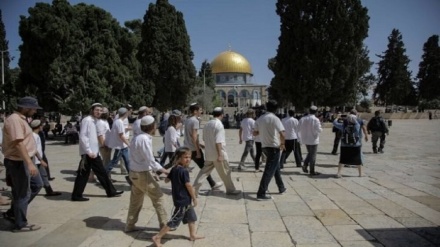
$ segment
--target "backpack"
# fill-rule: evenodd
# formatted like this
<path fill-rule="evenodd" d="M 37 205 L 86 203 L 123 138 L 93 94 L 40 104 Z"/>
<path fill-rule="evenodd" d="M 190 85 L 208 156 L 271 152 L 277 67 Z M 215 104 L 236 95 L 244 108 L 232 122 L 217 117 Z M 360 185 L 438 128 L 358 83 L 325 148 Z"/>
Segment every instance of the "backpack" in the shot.
<path fill-rule="evenodd" d="M 159 126 L 158 131 L 159 129 L 159 134 L 162 136 L 164 136 L 168 126 L 168 120 L 162 120 L 162 121 Z"/>
<path fill-rule="evenodd" d="M 368 129 L 372 131 L 382 131 L 382 127 L 381 118 L 379 117 L 373 117 L 368 124 Z"/>
<path fill-rule="evenodd" d="M 356 131 L 356 128 L 354 123 L 351 123 L 347 121 L 344 121 L 343 135 L 342 136 L 341 141 L 348 145 L 354 145 L 360 140 L 358 131 Z"/>

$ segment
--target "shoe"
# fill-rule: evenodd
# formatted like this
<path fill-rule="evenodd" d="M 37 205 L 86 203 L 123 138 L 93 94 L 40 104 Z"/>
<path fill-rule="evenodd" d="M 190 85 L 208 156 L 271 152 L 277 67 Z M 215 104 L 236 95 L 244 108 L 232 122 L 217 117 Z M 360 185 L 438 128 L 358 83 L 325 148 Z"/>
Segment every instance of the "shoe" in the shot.
<path fill-rule="evenodd" d="M 319 175 L 322 173 L 316 172 L 312 172 L 311 171 L 310 176 L 314 176 Z"/>
<path fill-rule="evenodd" d="M 263 201 L 272 200 L 273 199 L 272 196 L 265 195 L 263 196 L 257 196 L 257 201 Z"/>
<path fill-rule="evenodd" d="M 256 168 L 255 173 L 262 172 L 262 170 L 261 169 L 257 169 Z"/>
<path fill-rule="evenodd" d="M 127 182 L 131 187 L 132 183 L 132 182 L 129 176 L 125 176 L 125 178 Z"/>
<path fill-rule="evenodd" d="M 233 190 L 235 191 L 226 192 L 227 195 L 237 195 L 242 193 L 242 191 L 240 190 Z"/>
<path fill-rule="evenodd" d="M 61 192 L 53 191 L 51 192 L 46 194 L 43 196 L 49 197 L 54 196 L 58 196 L 63 194 Z"/>
<path fill-rule="evenodd" d="M 244 165 L 240 166 L 240 164 L 237 169 L 241 171 L 247 170 L 246 169 Z"/>
<path fill-rule="evenodd" d="M 336 178 L 342 178 L 342 175 L 338 174 L 337 173 Z"/>
<path fill-rule="evenodd" d="M 332 155 L 337 155 L 337 152 L 331 152 Z"/>
<path fill-rule="evenodd" d="M 308 171 L 307 166 L 302 166 L 302 169 L 304 173 L 308 173 Z"/>
<path fill-rule="evenodd" d="M 285 194 L 287 190 L 288 189 L 284 188 L 280 190 L 279 193 L 280 194 Z"/>
<path fill-rule="evenodd" d="M 116 191 L 115 193 L 109 196 L 106 196 L 110 198 L 111 197 L 120 197 L 121 195 L 121 193 L 122 195 L 124 191 Z"/>
<path fill-rule="evenodd" d="M 380 153 L 384 153 L 383 149 L 381 148 L 379 148 L 378 151 Z"/>
<path fill-rule="evenodd" d="M 375 148 L 373 148 L 373 153 L 377 154 L 377 149 Z"/>
<path fill-rule="evenodd" d="M 12 232 L 24 232 L 35 231 L 41 229 L 41 226 L 40 226 L 33 224 L 29 224 L 19 229 L 17 228 L 13 229 Z"/>
<path fill-rule="evenodd" d="M 11 213 L 13 211 L 8 211 L 10 210 L 7 211 L 3 213 L 2 214 L 3 218 L 13 222 L 15 223 L 15 215 L 14 217 L 13 213 Z M 9 213 L 7 212 L 11 212 Z"/>
<path fill-rule="evenodd" d="M 217 189 L 223 186 L 223 182 L 216 182 L 214 186 L 212 186 L 213 191 L 215 189 Z"/>
<path fill-rule="evenodd" d="M 350 167 L 350 165 L 344 165 L 344 167 Z"/>
<path fill-rule="evenodd" d="M 49 181 L 51 181 L 55 180 L 55 177 L 52 177 L 48 178 Z"/>
<path fill-rule="evenodd" d="M 72 196 L 71 201 L 79 201 L 77 202 L 89 201 L 89 198 L 81 197 L 73 197 Z"/>

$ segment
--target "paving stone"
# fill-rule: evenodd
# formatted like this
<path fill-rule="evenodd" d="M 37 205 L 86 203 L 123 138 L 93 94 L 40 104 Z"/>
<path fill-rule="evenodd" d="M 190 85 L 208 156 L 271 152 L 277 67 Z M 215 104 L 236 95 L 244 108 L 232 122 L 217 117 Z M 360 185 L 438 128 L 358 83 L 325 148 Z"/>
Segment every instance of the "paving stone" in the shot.
<path fill-rule="evenodd" d="M 390 217 L 385 215 L 352 215 L 352 218 L 360 225 L 365 229 L 373 229 L 377 228 L 380 229 L 388 229 L 405 228 L 404 226 Z"/>
<path fill-rule="evenodd" d="M 278 202 L 277 201 L 276 206 L 281 216 L 313 216 L 314 214 L 305 202 Z"/>
<path fill-rule="evenodd" d="M 333 225 L 331 226 L 326 226 L 328 230 L 333 236 L 337 240 L 340 242 L 343 241 L 357 241 L 368 240 L 366 241 L 374 240 L 374 238 L 369 234 L 361 227 L 358 225 Z"/>
<path fill-rule="evenodd" d="M 252 247 L 265 247 L 269 246 L 278 247 L 295 247 L 293 241 L 290 237 L 290 235 L 286 232 L 274 232 L 270 231 L 272 232 L 253 232 L 251 235 Z"/>
<path fill-rule="evenodd" d="M 288 216 L 282 218 L 292 238 L 298 245 L 305 244 L 318 244 L 337 243 L 333 237 L 328 231 L 321 223 L 321 222 L 314 217 L 308 216 Z"/>
<path fill-rule="evenodd" d="M 255 211 L 250 210 L 249 212 L 248 210 L 248 217 L 249 225 L 251 232 L 286 232 L 286 229 L 284 224 L 278 212 L 278 211 L 255 210 Z"/>
<path fill-rule="evenodd" d="M 250 247 L 251 243 L 249 229 L 247 224 L 230 224 L 208 223 L 200 223 L 197 233 L 205 237 L 205 239 L 198 240 L 194 242 L 194 247 L 226 247 L 237 246 Z"/>
<path fill-rule="evenodd" d="M 344 247 L 383 247 L 383 245 L 375 241 L 341 241 L 340 244 Z"/>
<path fill-rule="evenodd" d="M 335 203 L 342 209 L 350 215 L 369 215 L 378 214 L 382 214 L 384 213 L 364 201 L 336 201 Z"/>
<path fill-rule="evenodd" d="M 407 229 L 374 229 L 365 229 L 381 243 L 385 246 L 390 247 L 411 247 L 415 246 L 422 247 L 434 247 L 435 245 L 429 242 L 423 238 Z"/>
<path fill-rule="evenodd" d="M 433 196 L 407 196 L 411 199 L 421 203 L 435 210 L 440 212 L 440 198 Z"/>
<path fill-rule="evenodd" d="M 350 218 L 345 212 L 339 209 L 323 209 L 319 210 L 313 210 L 317 218 L 321 221 L 323 225 L 327 226 L 332 225 L 357 225 L 357 223 Z"/>
<path fill-rule="evenodd" d="M 200 221 L 204 223 L 214 222 L 217 223 L 248 223 L 246 212 L 244 205 L 214 205 L 204 209 L 203 213 L 200 217 Z"/>
<path fill-rule="evenodd" d="M 397 217 L 414 217 L 417 215 L 415 214 L 409 210 L 386 199 L 373 199 L 371 200 L 366 200 L 367 202 L 371 204 L 378 209 L 388 215 L 394 218 Z"/>

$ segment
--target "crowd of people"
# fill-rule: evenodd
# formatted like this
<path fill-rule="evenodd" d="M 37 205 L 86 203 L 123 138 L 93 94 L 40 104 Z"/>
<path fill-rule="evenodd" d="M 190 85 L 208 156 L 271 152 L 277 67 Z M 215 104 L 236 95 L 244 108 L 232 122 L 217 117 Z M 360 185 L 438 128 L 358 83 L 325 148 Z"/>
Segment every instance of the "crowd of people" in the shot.
<path fill-rule="evenodd" d="M 90 108 L 89 114 L 81 120 L 78 137 L 80 160 L 70 200 L 77 202 L 84 202 L 90 199 L 83 196 L 87 183 L 96 177 L 109 198 L 120 196 L 124 192 L 115 190 L 111 176 L 111 171 L 122 158 L 128 173 L 126 180 L 131 187 L 130 201 L 125 230 L 127 232 L 138 230 L 136 226 L 145 195 L 150 198 L 157 214 L 160 230 L 152 239 L 156 246 L 161 246 L 161 237 L 169 231 L 176 229 L 181 222 L 188 223 L 191 241 L 202 237 L 195 234 L 195 222 L 197 218 L 194 210 L 203 182 L 205 178 L 213 191 L 224 186 L 228 196 L 240 195 L 242 191 L 236 189 L 231 177 L 232 170 L 226 150 L 225 126 L 222 121 L 225 116 L 224 108 L 215 107 L 212 113 L 213 118 L 203 126 L 203 139 L 199 140 L 200 119 L 203 109 L 196 103 L 189 105 L 188 114 L 185 120 L 180 110 L 174 110 L 163 115 L 162 121 L 157 121 L 153 114 L 152 108 L 144 106 L 139 108 L 137 118 L 131 125 L 128 120 L 134 109 L 128 104 L 118 109 L 116 116 L 109 121 L 109 110 L 100 103 L 94 103 Z M 287 192 L 280 172 L 292 152 L 296 165 L 311 176 L 320 175 L 315 166 L 320 134 L 322 130 L 320 119 L 316 117 L 318 107 L 312 106 L 298 121 L 293 110 L 289 110 L 284 118 L 275 114 L 279 107 L 276 101 L 270 99 L 265 107 L 257 112 L 250 108 L 240 123 L 238 132 L 240 144 L 244 143 L 244 150 L 238 165 L 238 170 L 247 170 L 245 162 L 249 153 L 254 163 L 255 172 L 263 172 L 256 197 L 259 201 L 273 199 L 267 193 L 270 182 L 274 178 L 280 194 Z M 24 97 L 18 101 L 17 110 L 5 120 L 2 138 L 2 148 L 8 183 L 12 188 L 11 209 L 4 213 L 4 217 L 14 222 L 14 231 L 31 231 L 41 229 L 38 225 L 28 223 L 26 216 L 29 204 L 44 186 L 47 196 L 56 196 L 61 194 L 50 187 L 51 176 L 44 146 L 45 138 L 43 122 L 38 119 L 29 120 L 39 108 L 37 100 L 31 97 Z M 341 177 L 342 166 L 359 166 L 359 176 L 362 176 L 362 137 L 368 142 L 368 134 L 372 134 L 373 150 L 376 154 L 383 152 L 388 129 L 379 111 L 367 124 L 357 116 L 357 112 L 353 110 L 347 115 L 342 115 L 334 119 L 335 146 L 331 154 L 337 154 L 338 146 L 341 142 L 339 166 L 336 177 Z M 164 194 L 158 182 L 161 174 L 165 175 L 165 182 L 171 181 L 174 210 L 170 219 L 164 209 Z M 160 131 L 163 138 L 164 146 L 160 162 L 154 156 L 152 138 L 162 125 L 166 126 Z M 191 159 L 201 169 L 191 185 L 189 176 Z M 215 168 L 221 180 L 216 182 L 211 175 Z M 302 156 L 301 145 L 305 145 L 307 153 L 304 160 Z M 260 170 L 261 156 L 266 160 L 264 170 Z M 178 141 L 182 135 L 184 139 L 183 144 Z"/>

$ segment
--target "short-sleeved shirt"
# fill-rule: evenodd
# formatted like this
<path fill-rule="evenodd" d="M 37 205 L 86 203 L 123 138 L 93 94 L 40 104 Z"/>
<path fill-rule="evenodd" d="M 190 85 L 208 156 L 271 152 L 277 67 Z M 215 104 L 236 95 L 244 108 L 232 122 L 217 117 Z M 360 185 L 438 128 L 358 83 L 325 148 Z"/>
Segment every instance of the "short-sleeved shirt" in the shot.
<path fill-rule="evenodd" d="M 282 120 L 282 123 L 285 129 L 285 139 L 287 140 L 291 140 L 298 139 L 297 135 L 299 122 L 298 121 L 298 120 L 293 117 L 289 116 Z"/>
<path fill-rule="evenodd" d="M 192 116 L 185 121 L 184 136 L 184 146 L 189 148 L 192 151 L 196 151 L 196 146 L 192 139 L 192 134 L 194 130 L 198 131 L 200 125 L 199 121 L 196 116 Z"/>
<path fill-rule="evenodd" d="M 260 139 L 262 146 L 262 148 L 267 147 L 278 148 L 280 145 L 280 140 L 279 133 L 285 130 L 282 124 L 280 119 L 274 114 L 270 112 L 267 112 L 259 118 L 257 120 L 255 123 L 255 130 L 259 132 Z"/>
<path fill-rule="evenodd" d="M 176 147 L 175 144 L 177 144 L 179 136 L 180 136 L 176 130 L 173 126 L 169 126 L 165 133 L 164 138 L 164 142 L 165 152 L 174 152 L 176 151 Z"/>
<path fill-rule="evenodd" d="M 142 132 L 140 124 L 141 124 L 141 119 L 137 118 L 139 119 L 136 119 L 134 123 L 132 125 L 133 138 L 140 134 L 144 133 Z"/>
<path fill-rule="evenodd" d="M 103 136 L 105 145 L 108 146 L 108 137 L 110 133 L 110 128 L 109 124 L 107 120 L 99 119 L 98 119 L 96 124 L 97 132 L 97 136 Z"/>
<path fill-rule="evenodd" d="M 242 140 L 245 141 L 249 141 L 254 140 L 253 131 L 255 123 L 255 120 L 251 118 L 246 118 L 241 121 L 241 125 L 240 126 L 242 130 Z"/>
<path fill-rule="evenodd" d="M 205 160 L 208 161 L 216 161 L 218 157 L 218 153 L 217 151 L 216 144 L 221 143 L 223 152 L 225 155 L 225 148 L 226 144 L 225 139 L 225 131 L 222 122 L 217 118 L 215 118 L 206 123 L 204 128 L 203 131 L 203 139 L 205 143 Z"/>
<path fill-rule="evenodd" d="M 172 194 L 173 202 L 175 207 L 181 207 L 191 205 L 191 197 L 186 187 L 185 183 L 190 183 L 190 179 L 188 170 L 180 165 L 175 165 L 171 170 L 167 177 L 171 181 L 172 187 Z"/>
<path fill-rule="evenodd" d="M 43 157 L 42 145 L 41 144 L 41 139 L 39 135 L 35 133 L 33 133 L 33 137 L 35 141 L 37 149 L 37 153 L 38 153 L 40 157 Z M 36 156 L 36 154 L 33 158 L 33 161 L 35 165 L 41 164 L 41 162 Z"/>
<path fill-rule="evenodd" d="M 33 136 L 33 132 L 28 123 L 25 116 L 17 112 L 15 112 L 5 119 L 3 134 L 3 139 L 2 146 L 4 157 L 11 160 L 20 161 L 24 161 L 20 154 L 20 152 L 17 145 L 11 145 L 16 140 L 21 140 L 25 147 L 29 157 L 33 157 L 36 154 L 37 150 Z"/>
<path fill-rule="evenodd" d="M 118 119 L 114 121 L 114 122 L 109 135 L 109 140 L 108 144 L 110 148 L 118 149 L 122 149 L 127 147 L 127 145 L 121 140 L 120 135 L 121 133 L 125 135 L 125 127 L 123 121 L 120 119 Z"/>

